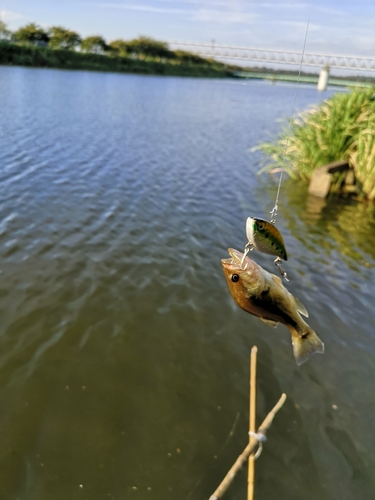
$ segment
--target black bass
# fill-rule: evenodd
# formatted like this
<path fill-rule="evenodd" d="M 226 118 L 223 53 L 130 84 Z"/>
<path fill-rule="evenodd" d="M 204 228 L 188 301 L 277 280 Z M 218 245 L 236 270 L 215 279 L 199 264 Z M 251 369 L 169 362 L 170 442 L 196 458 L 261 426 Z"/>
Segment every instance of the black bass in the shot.
<path fill-rule="evenodd" d="M 222 260 L 222 266 L 230 292 L 237 305 L 246 311 L 258 317 L 270 326 L 276 327 L 278 323 L 282 323 L 290 330 L 291 334 L 294 355 L 297 365 L 304 363 L 313 353 L 324 353 L 324 344 L 310 326 L 302 319 L 301 314 L 308 317 L 308 313 L 302 303 L 285 288 L 280 278 L 268 272 L 255 262 L 235 249 L 228 249 L 231 258 Z"/>

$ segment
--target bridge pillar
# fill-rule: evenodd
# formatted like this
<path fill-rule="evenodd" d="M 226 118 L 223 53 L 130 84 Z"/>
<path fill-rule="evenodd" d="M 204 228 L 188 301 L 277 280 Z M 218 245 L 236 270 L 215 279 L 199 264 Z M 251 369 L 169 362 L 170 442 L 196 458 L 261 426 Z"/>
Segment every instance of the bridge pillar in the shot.
<path fill-rule="evenodd" d="M 326 90 L 328 82 L 329 74 L 329 66 L 326 66 L 321 69 L 317 86 L 317 90 L 319 91 L 323 91 Z"/>

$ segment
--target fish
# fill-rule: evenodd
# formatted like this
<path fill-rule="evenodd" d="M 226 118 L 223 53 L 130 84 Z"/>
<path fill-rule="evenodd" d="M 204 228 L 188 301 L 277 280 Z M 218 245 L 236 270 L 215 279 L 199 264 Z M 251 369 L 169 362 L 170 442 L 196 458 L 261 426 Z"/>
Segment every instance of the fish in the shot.
<path fill-rule="evenodd" d="M 263 253 L 275 256 L 285 261 L 288 259 L 286 249 L 283 238 L 280 232 L 273 223 L 261 218 L 255 217 L 248 217 L 246 223 L 246 234 L 249 244 L 254 248 Z"/>
<path fill-rule="evenodd" d="M 303 319 L 301 315 L 308 317 L 308 313 L 304 305 L 286 289 L 279 277 L 266 271 L 257 263 L 237 250 L 230 248 L 228 252 L 231 257 L 221 260 L 223 270 L 229 290 L 234 300 L 239 307 L 260 319 L 270 326 L 275 327 L 280 323 L 286 326 L 291 334 L 294 357 L 297 365 L 301 365 L 314 353 L 324 353 L 324 344 L 316 333 Z"/>

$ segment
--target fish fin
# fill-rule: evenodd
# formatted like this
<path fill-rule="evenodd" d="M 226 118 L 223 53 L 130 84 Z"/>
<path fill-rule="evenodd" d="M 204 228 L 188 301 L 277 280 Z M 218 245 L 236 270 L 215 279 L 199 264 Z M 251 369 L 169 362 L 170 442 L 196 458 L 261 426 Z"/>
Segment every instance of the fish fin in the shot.
<path fill-rule="evenodd" d="M 324 354 L 324 344 L 315 332 L 310 328 L 306 332 L 301 334 L 296 332 L 292 337 L 292 341 L 293 349 L 295 360 L 298 366 L 304 363 L 312 354 L 317 353 Z"/>
<path fill-rule="evenodd" d="M 277 321 L 270 320 L 262 318 L 258 318 L 262 321 L 272 327 L 275 328 L 277 327 L 278 323 Z"/>
<path fill-rule="evenodd" d="M 284 288 L 284 286 L 281 279 L 279 279 L 281 278 L 277 276 L 274 274 L 270 274 L 271 278 L 276 285 L 281 288 Z"/>
<path fill-rule="evenodd" d="M 309 316 L 308 312 L 303 304 L 298 298 L 294 297 L 297 307 L 297 308 L 299 312 L 300 313 L 306 317 L 310 317 Z"/>

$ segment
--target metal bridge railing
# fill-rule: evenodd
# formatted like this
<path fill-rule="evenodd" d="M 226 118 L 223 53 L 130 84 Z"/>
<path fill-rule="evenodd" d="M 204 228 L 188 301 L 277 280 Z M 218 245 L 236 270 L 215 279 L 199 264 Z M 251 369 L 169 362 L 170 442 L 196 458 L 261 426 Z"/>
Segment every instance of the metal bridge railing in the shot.
<path fill-rule="evenodd" d="M 178 41 L 171 41 L 169 44 L 170 48 L 174 50 L 178 49 L 191 51 L 201 56 L 214 58 L 238 60 L 243 60 L 274 63 L 296 65 L 300 65 L 302 53 L 298 52 L 276 49 L 277 50 L 239 46 L 223 45 L 212 43 L 205 43 Z M 344 55 L 320 54 L 309 53 L 304 52 L 302 66 L 323 67 L 327 66 L 331 68 L 365 71 L 375 71 L 375 58 Z"/>

